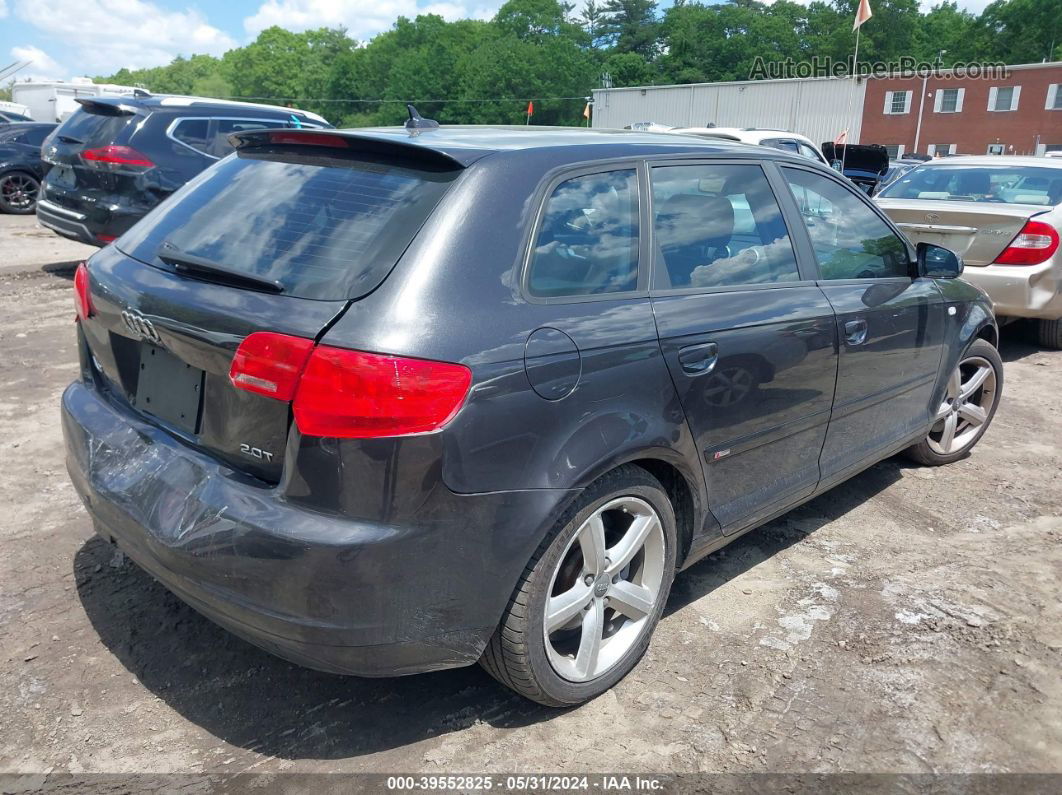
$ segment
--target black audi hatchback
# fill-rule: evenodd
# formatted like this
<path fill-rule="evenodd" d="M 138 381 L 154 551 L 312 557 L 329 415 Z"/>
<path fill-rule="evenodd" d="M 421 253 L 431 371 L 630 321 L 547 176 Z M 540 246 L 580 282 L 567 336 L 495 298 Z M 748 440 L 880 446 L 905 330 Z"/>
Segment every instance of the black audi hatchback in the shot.
<path fill-rule="evenodd" d="M 99 532 L 201 613 L 261 647 L 315 669 L 366 676 L 408 674 L 480 662 L 500 681 L 541 704 L 572 705 L 594 697 L 628 674 L 646 649 L 677 570 L 882 459 L 903 450 L 929 465 L 965 456 L 988 427 L 1003 389 L 996 327 L 987 297 L 957 277 L 962 264 L 946 249 L 912 246 L 855 186 L 824 166 L 770 148 L 624 131 L 434 126 L 416 119 L 409 129 L 239 132 L 235 153 L 205 171 L 75 273 L 81 375 L 61 399 L 70 474 Z"/>
<path fill-rule="evenodd" d="M 140 90 L 133 96 L 87 98 L 76 100 L 81 106 L 44 141 L 40 154 L 51 167 L 43 184 L 37 212 L 39 223 L 60 235 L 98 246 L 109 244 L 190 179 L 231 152 L 229 134 L 245 130 L 276 128 L 308 128 L 331 127 L 321 116 L 297 109 L 195 97 L 156 95 Z"/>

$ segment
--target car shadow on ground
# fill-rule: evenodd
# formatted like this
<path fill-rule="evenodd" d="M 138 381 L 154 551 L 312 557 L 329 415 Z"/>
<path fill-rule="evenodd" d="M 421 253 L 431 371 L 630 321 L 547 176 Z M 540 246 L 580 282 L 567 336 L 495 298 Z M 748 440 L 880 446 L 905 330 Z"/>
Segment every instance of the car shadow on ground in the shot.
<path fill-rule="evenodd" d="M 1008 324 L 1000 329 L 999 353 L 1004 363 L 1017 361 L 1045 350 L 1039 343 L 1035 321 L 1022 320 Z"/>
<path fill-rule="evenodd" d="M 477 666 L 417 676 L 386 679 L 361 679 L 320 673 L 286 663 L 222 630 L 189 608 L 99 537 L 93 537 L 75 554 L 74 569 L 80 600 L 99 638 L 141 684 L 185 718 L 231 745 L 286 759 L 339 759 L 389 750 L 485 722 L 497 728 L 515 728 L 550 719 L 559 713 L 524 700 L 498 685 Z M 881 463 L 817 499 L 734 542 L 723 556 L 715 554 L 678 575 L 665 617 L 700 598 L 854 508 L 899 479 L 904 462 L 894 459 Z"/>
<path fill-rule="evenodd" d="M 47 274 L 72 281 L 78 265 L 85 260 L 74 260 L 64 262 L 50 263 L 41 267 L 40 270 Z"/>

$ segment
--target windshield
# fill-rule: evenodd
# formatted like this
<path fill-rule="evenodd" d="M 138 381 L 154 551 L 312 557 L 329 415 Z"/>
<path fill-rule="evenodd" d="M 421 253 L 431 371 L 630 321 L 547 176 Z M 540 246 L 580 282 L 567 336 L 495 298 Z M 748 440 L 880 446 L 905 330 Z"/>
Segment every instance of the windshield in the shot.
<path fill-rule="evenodd" d="M 163 243 L 186 255 L 207 260 L 232 272 L 275 283 L 289 295 L 319 299 L 357 297 L 375 288 L 387 275 L 460 170 L 431 170 L 403 163 L 306 153 L 296 150 L 255 153 L 247 149 L 216 164 L 150 214 L 116 244 L 124 252 L 144 262 L 156 263 Z"/>
<path fill-rule="evenodd" d="M 917 167 L 898 179 L 878 195 L 883 198 L 966 201 L 1053 206 L 1062 202 L 1062 168 L 1031 166 L 1003 165 L 951 166 L 927 165 Z"/>

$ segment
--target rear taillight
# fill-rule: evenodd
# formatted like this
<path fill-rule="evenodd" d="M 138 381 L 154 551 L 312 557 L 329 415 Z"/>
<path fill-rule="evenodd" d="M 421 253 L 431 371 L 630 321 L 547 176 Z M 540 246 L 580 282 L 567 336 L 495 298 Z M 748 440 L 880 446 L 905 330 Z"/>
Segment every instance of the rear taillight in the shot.
<path fill-rule="evenodd" d="M 1059 247 L 1060 239 L 1058 232 L 1050 224 L 1030 219 L 1010 244 L 996 259 L 994 264 L 1013 265 L 1035 265 L 1043 263 L 1053 256 Z"/>
<path fill-rule="evenodd" d="M 230 368 L 229 377 L 234 386 L 251 392 L 285 401 L 293 400 L 299 379 L 314 344 L 313 340 L 267 332 L 256 332 L 246 337 L 237 350 Z"/>
<path fill-rule="evenodd" d="M 79 319 L 83 321 L 94 314 L 94 310 L 92 304 L 89 283 L 89 275 L 86 263 L 82 262 L 78 266 L 75 272 L 74 279 L 74 286 L 75 292 L 74 296 L 76 312 Z"/>
<path fill-rule="evenodd" d="M 97 240 L 105 245 L 110 243 L 117 239 L 114 235 L 101 234 L 97 234 L 96 237 Z"/>
<path fill-rule="evenodd" d="M 390 437 L 430 432 L 440 429 L 456 415 L 466 399 L 471 382 L 471 371 L 464 365 L 349 350 L 319 345 L 315 347 L 312 340 L 260 331 L 247 337 L 239 347 L 230 370 L 230 381 L 238 388 L 282 400 L 294 400 L 293 411 L 297 427 L 304 435 L 343 438 Z"/>
<path fill-rule="evenodd" d="M 314 349 L 300 382 L 293 407 L 296 422 L 301 432 L 307 435 L 347 438 L 388 437 L 430 432 L 441 428 L 457 414 L 467 396 L 471 380 L 471 371 L 462 365 L 319 346 Z"/>
<path fill-rule="evenodd" d="M 93 169 L 115 172 L 133 172 L 138 173 L 152 168 L 156 165 L 145 155 L 131 147 L 118 145 L 107 145 L 102 147 L 83 150 L 80 156 L 85 165 Z"/>

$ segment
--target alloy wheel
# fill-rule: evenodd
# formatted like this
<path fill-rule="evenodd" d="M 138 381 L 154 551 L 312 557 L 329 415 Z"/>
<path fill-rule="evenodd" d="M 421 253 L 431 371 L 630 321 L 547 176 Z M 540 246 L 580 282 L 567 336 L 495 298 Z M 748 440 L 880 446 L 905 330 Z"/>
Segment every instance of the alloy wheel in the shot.
<path fill-rule="evenodd" d="M 997 381 L 994 368 L 988 360 L 979 356 L 972 356 L 962 360 L 949 379 L 944 401 L 938 410 L 935 423 L 927 439 L 929 447 L 938 454 L 945 455 L 956 453 L 973 444 L 991 414 L 997 395 Z"/>
<path fill-rule="evenodd" d="M 618 663 L 652 623 L 664 580 L 665 538 L 660 518 L 649 503 L 636 497 L 618 497 L 601 506 L 582 524 L 569 543 L 553 575 L 545 604 L 544 625 L 545 645 L 549 662 L 558 675 L 572 682 L 584 682 L 602 676 Z"/>
<path fill-rule="evenodd" d="M 33 206 L 37 198 L 38 186 L 37 182 L 28 176 L 16 173 L 0 178 L 0 200 L 5 206 L 15 210 L 27 210 Z"/>

